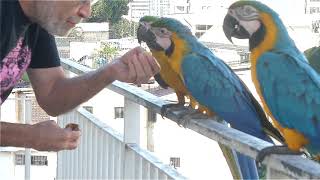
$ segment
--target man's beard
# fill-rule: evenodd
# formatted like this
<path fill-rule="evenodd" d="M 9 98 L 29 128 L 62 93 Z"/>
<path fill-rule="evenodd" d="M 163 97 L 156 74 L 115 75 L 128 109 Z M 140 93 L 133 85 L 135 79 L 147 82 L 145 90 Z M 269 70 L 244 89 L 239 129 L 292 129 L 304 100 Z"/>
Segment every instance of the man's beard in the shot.
<path fill-rule="evenodd" d="M 72 28 L 67 27 L 66 24 L 50 22 L 51 21 L 46 21 L 48 22 L 42 23 L 39 25 L 41 26 L 51 34 L 54 35 L 60 36 L 64 36 L 68 34 L 70 33 L 68 32 L 70 32 Z"/>
<path fill-rule="evenodd" d="M 67 22 L 60 20 L 55 16 L 55 12 L 54 8 L 50 8 L 50 6 L 46 5 L 41 5 L 37 7 L 37 12 L 34 18 L 34 22 L 38 23 L 39 25 L 51 34 L 53 35 L 64 36 L 68 34 L 68 33 L 71 29 L 72 28 L 68 27 Z"/>

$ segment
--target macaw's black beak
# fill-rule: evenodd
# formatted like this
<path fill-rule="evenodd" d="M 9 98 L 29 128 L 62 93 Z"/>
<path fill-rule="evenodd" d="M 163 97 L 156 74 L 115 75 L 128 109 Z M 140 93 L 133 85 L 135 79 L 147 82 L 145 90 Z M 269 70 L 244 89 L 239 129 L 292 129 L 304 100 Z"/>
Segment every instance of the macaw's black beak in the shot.
<path fill-rule="evenodd" d="M 141 44 L 142 42 L 142 40 L 143 42 L 145 38 L 144 35 L 147 31 L 146 27 L 140 24 L 137 30 L 137 35 L 138 43 Z"/>
<path fill-rule="evenodd" d="M 145 23 L 140 23 L 138 28 L 137 31 L 137 35 L 138 43 L 141 44 L 141 42 L 146 42 L 147 46 L 152 50 L 157 50 L 159 51 L 164 49 L 156 42 L 156 38 L 155 34 L 151 31 L 149 27 L 147 27 Z"/>
<path fill-rule="evenodd" d="M 227 14 L 224 19 L 223 26 L 223 30 L 225 34 L 225 35 L 230 42 L 233 43 L 232 41 L 232 37 L 234 37 L 240 39 L 249 39 L 250 37 L 250 35 L 246 29 L 242 26 L 239 23 L 234 17 L 228 14 Z"/>

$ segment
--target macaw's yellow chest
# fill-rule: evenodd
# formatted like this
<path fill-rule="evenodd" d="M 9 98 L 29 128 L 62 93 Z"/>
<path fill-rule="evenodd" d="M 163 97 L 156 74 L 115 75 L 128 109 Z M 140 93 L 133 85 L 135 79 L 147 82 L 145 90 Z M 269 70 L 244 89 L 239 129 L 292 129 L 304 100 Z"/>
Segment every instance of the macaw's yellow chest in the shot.
<path fill-rule="evenodd" d="M 173 89 L 177 92 L 177 91 L 184 94 L 185 95 L 189 94 L 188 93 L 183 83 L 183 82 L 178 73 L 175 72 L 172 68 L 169 62 L 169 58 L 161 51 L 153 51 L 152 53 L 155 58 L 160 65 L 161 68 L 160 73 L 161 76 L 164 81 Z"/>

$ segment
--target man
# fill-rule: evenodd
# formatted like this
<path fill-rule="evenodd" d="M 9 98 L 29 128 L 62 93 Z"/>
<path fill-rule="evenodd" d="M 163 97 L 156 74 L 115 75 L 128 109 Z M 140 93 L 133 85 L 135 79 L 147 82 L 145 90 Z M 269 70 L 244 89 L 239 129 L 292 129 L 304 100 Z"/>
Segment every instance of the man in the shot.
<path fill-rule="evenodd" d="M 97 70 L 75 78 L 66 78 L 61 67 L 53 35 L 65 35 L 72 28 L 84 18 L 87 18 L 91 12 L 89 0 L 72 0 L 68 1 L 64 0 L 19 0 L 15 1 L 1 1 L 0 8 L 1 15 L 0 20 L 1 29 L 0 74 L 0 104 L 2 104 L 10 93 L 15 84 L 21 77 L 26 69 L 39 104 L 50 116 L 56 116 L 74 108 L 78 105 L 88 100 L 106 86 L 116 80 L 124 82 L 139 84 L 146 82 L 152 76 L 159 71 L 159 67 L 155 60 L 142 49 L 138 47 L 131 50 L 111 63 Z M 80 131 L 71 131 L 67 129 L 61 128 L 53 121 L 46 121 L 34 125 L 18 124 L 0 122 L 0 146 L 10 146 L 34 148 L 38 150 L 55 151 L 66 149 L 73 149 L 77 147 L 80 135 Z"/>

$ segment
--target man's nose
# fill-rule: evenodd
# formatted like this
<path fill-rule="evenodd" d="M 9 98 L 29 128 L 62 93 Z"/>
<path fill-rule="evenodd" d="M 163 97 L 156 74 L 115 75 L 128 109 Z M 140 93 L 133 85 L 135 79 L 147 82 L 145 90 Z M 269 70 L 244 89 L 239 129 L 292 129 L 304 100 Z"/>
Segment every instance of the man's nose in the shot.
<path fill-rule="evenodd" d="M 78 15 L 82 18 L 88 18 L 91 14 L 91 7 L 90 0 L 89 0 L 85 3 L 81 4 L 81 6 L 79 10 Z"/>

